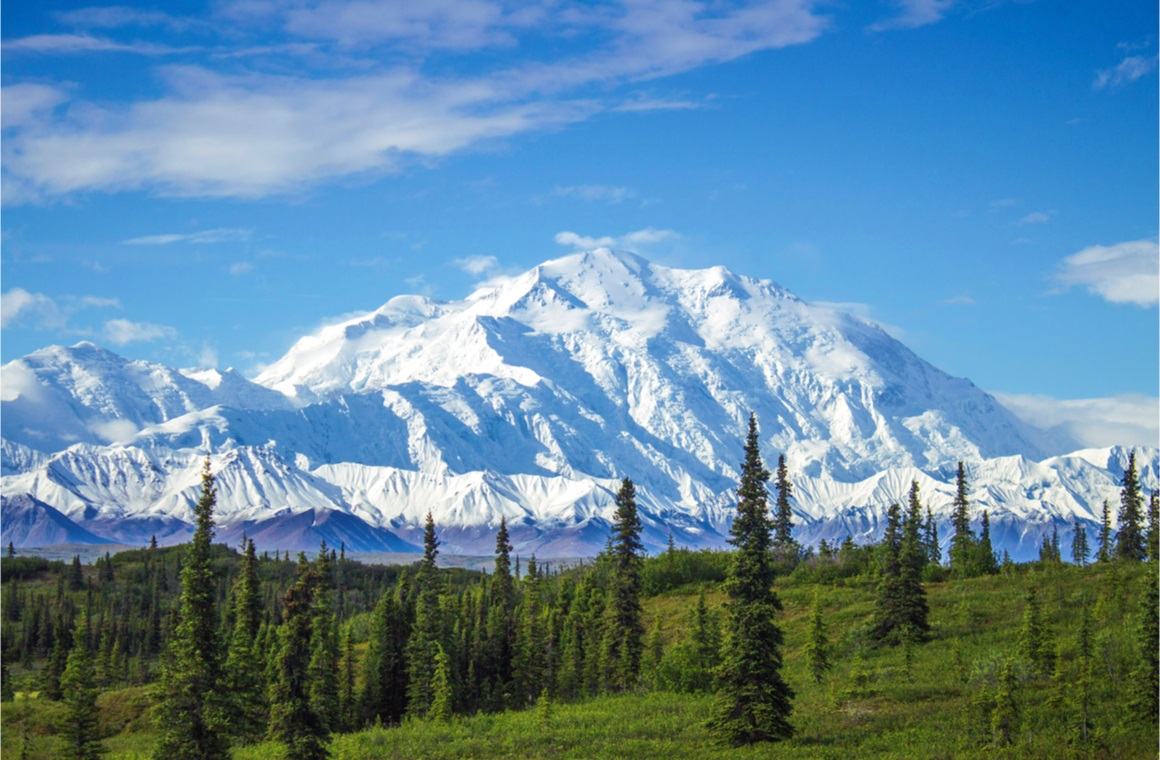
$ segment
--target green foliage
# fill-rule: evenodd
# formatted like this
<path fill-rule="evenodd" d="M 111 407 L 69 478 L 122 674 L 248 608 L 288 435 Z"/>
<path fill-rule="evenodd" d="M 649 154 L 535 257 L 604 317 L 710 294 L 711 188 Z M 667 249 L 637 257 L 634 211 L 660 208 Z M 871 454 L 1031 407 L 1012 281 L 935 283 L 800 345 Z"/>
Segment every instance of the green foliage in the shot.
<path fill-rule="evenodd" d="M 640 571 L 643 549 L 640 539 L 642 525 L 637 512 L 634 487 L 631 479 L 625 478 L 616 496 L 616 508 L 612 531 L 611 571 L 608 600 L 608 618 L 602 651 L 606 687 L 613 691 L 626 691 L 635 686 L 640 670 L 644 641 L 644 627 L 640 600 L 641 592 Z"/>
<path fill-rule="evenodd" d="M 1073 527 L 1072 550 L 1072 562 L 1085 568 L 1087 566 L 1090 550 L 1088 544 L 1086 531 L 1084 527 L 1077 518 L 1074 523 Z"/>
<path fill-rule="evenodd" d="M 177 760 L 223 756 L 227 750 L 225 711 L 225 696 L 221 689 L 221 648 L 215 592 L 216 579 L 210 563 L 210 550 L 213 533 L 213 509 L 217 500 L 214 481 L 207 456 L 202 473 L 202 492 L 195 509 L 197 527 L 189 545 L 181 573 L 181 597 L 179 622 L 168 645 L 162 668 L 161 687 L 155 719 L 160 738 L 154 755 L 161 760 Z"/>
<path fill-rule="evenodd" d="M 642 594 L 645 598 L 680 589 L 686 586 L 723 582 L 727 576 L 730 558 L 729 553 L 710 549 L 693 550 L 683 547 L 673 547 L 657 555 L 644 559 L 641 572 L 642 582 Z"/>
<path fill-rule="evenodd" d="M 735 548 L 724 590 L 727 595 L 727 635 L 722 662 L 717 672 L 718 692 L 709 726 L 726 744 L 735 745 L 789 739 L 795 731 L 789 721 L 794 693 L 781 675 L 784 634 L 774 621 L 774 615 L 783 608 L 773 588 L 773 571 L 770 554 L 771 541 L 765 482 L 770 478 L 760 459 L 756 419 L 751 413 L 740 482 L 738 508 L 732 524 L 730 542 Z"/>
<path fill-rule="evenodd" d="M 453 712 L 453 700 L 449 658 L 441 645 L 436 644 L 437 650 L 436 654 L 432 690 L 432 701 L 428 716 L 430 720 L 446 722 L 451 719 Z"/>
<path fill-rule="evenodd" d="M 808 638 L 805 648 L 805 653 L 809 666 L 810 672 L 815 682 L 821 683 L 832 666 L 829 655 L 830 645 L 826 632 L 822 611 L 820 590 L 816 590 L 815 595 Z"/>
<path fill-rule="evenodd" d="M 87 610 L 82 620 L 78 620 L 73 646 L 61 679 L 62 700 L 66 708 L 65 719 L 62 727 L 66 745 L 65 756 L 77 760 L 96 760 L 103 752 L 97 733 L 98 720 L 97 701 L 98 690 L 92 658 L 83 636 L 88 617 Z"/>
<path fill-rule="evenodd" d="M 246 542 L 242 572 L 234 586 L 234 625 L 223 671 L 223 689 L 229 704 L 225 716 L 229 735 L 240 742 L 255 742 L 265 735 L 268 710 L 265 697 L 264 663 L 257 645 L 257 637 L 261 613 L 256 555 L 253 540 Z"/>
<path fill-rule="evenodd" d="M 774 546 L 784 554 L 796 555 L 799 546 L 792 536 L 792 512 L 789 500 L 793 497 L 792 485 L 789 479 L 784 454 L 778 456 L 778 465 L 775 478 L 775 489 L 777 494 L 772 524 Z"/>
<path fill-rule="evenodd" d="M 419 588 L 414 623 L 406 649 L 408 671 L 407 714 L 419 717 L 425 716 L 432 705 L 435 659 L 440 643 L 441 625 L 436 570 L 436 561 L 439 543 L 436 536 L 433 518 L 429 511 L 426 519 L 424 537 L 424 557 L 420 564 L 418 582 Z"/>
<path fill-rule="evenodd" d="M 1142 506 L 1143 502 L 1136 462 L 1135 450 L 1129 454 L 1128 465 L 1123 475 L 1121 495 L 1121 506 L 1118 516 L 1119 525 L 1115 548 L 1115 556 L 1120 559 L 1135 561 L 1142 561 L 1147 558 L 1148 548 L 1142 524 Z"/>
<path fill-rule="evenodd" d="M 1107 562 L 1111 560 L 1112 544 L 1109 507 L 1107 500 L 1104 500 L 1101 515 L 1101 527 L 1098 539 L 1099 546 L 1096 558 L 1098 562 Z"/>
<path fill-rule="evenodd" d="M 59 561 L 51 561 L 47 559 L 38 557 L 6 556 L 0 560 L 0 581 L 5 582 L 16 580 L 30 580 L 49 574 L 59 574 L 63 569 L 63 563 Z M 79 556 L 76 561 L 79 567 Z"/>
<path fill-rule="evenodd" d="M 962 461 L 958 461 L 956 477 L 956 493 L 953 504 L 952 524 L 954 529 L 949 552 L 951 567 L 959 577 L 969 577 L 973 574 L 971 568 L 975 555 L 976 539 L 970 526 L 969 505 L 965 469 Z"/>

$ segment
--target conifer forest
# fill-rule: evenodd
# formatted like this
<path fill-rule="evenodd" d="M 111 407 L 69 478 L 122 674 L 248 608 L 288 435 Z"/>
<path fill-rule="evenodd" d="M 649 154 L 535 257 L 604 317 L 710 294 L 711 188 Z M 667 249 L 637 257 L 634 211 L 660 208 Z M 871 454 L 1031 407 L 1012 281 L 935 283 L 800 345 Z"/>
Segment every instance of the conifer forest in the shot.
<path fill-rule="evenodd" d="M 1105 505 L 1100 534 L 1088 536 L 1079 524 L 1069 547 L 1049 536 L 1035 562 L 1017 564 L 993 551 L 987 516 L 977 532 L 971 525 L 971 484 L 959 464 L 952 536 L 942 538 L 915 482 L 905 504 L 892 504 L 881 542 L 802 546 L 794 538 L 792 475 L 782 457 L 767 470 L 751 416 L 727 551 L 693 550 L 676 545 L 645 555 L 633 481 L 622 480 L 606 549 L 596 558 L 564 565 L 514 554 L 505 521 L 495 531 L 494 566 L 486 573 L 440 566 L 439 527 L 428 514 L 421 560 L 405 567 L 362 564 L 325 542 L 310 555 L 214 543 L 216 482 L 206 460 L 193 539 L 185 545 L 106 554 L 90 565 L 17 555 L 10 545 L 2 561 L 0 752 L 11 758 L 217 758 L 718 757 L 1155 758 L 1158 742 L 1158 495 L 1142 493 L 1134 457 L 1123 474 L 1120 505 Z"/>

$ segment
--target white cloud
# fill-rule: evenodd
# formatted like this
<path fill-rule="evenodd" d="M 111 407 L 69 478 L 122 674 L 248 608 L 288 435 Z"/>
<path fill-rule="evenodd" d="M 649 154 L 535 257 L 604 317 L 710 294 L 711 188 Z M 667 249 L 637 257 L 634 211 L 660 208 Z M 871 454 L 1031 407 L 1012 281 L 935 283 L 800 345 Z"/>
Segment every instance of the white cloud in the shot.
<path fill-rule="evenodd" d="M 178 334 L 174 328 L 167 326 L 143 322 L 134 322 L 123 319 L 107 320 L 104 325 L 105 339 L 116 345 L 123 345 L 133 342 L 147 342 L 162 339 L 175 339 Z"/>
<path fill-rule="evenodd" d="M 0 296 L 0 327 L 7 328 L 21 321 L 31 321 L 36 323 L 38 327 L 51 329 L 63 327 L 67 322 L 67 318 L 52 299 L 41 293 L 31 293 L 21 288 L 14 288 Z"/>
<path fill-rule="evenodd" d="M 241 261 L 231 264 L 228 271 L 231 275 L 238 276 L 251 272 L 254 268 L 254 265 L 250 262 Z"/>
<path fill-rule="evenodd" d="M 59 301 L 41 293 L 32 293 L 22 288 L 16 287 L 0 296 L 0 327 L 5 328 L 19 324 L 28 325 L 36 329 L 57 330 L 66 330 L 70 316 L 77 311 L 90 308 L 122 308 L 118 299 L 92 296 L 60 296 Z"/>
<path fill-rule="evenodd" d="M 1144 307 L 1156 305 L 1160 297 L 1160 250 L 1156 240 L 1137 240 L 1106 246 L 1091 246 L 1064 259 L 1056 279 L 1064 288 L 1079 285 L 1113 303 L 1132 303 Z"/>
<path fill-rule="evenodd" d="M 133 238 L 122 241 L 125 245 L 167 245 L 181 242 L 199 244 L 210 244 L 246 241 L 252 237 L 252 230 L 245 229 L 219 228 L 193 233 L 177 233 L 153 235 Z"/>
<path fill-rule="evenodd" d="M 637 195 L 636 191 L 630 188 L 604 185 L 581 185 L 577 186 L 556 187 L 554 191 L 555 195 L 563 197 L 572 197 L 588 201 L 601 201 L 616 204 L 620 203 Z"/>
<path fill-rule="evenodd" d="M 183 47 L 178 48 L 142 42 L 122 43 L 85 34 L 43 34 L 3 41 L 4 53 L 14 53 L 21 52 L 59 55 L 101 52 L 117 52 L 147 55 L 166 55 L 192 52 L 199 48 Z"/>
<path fill-rule="evenodd" d="M 85 28 L 116 28 L 130 26 L 164 26 L 179 30 L 192 26 L 202 25 L 192 19 L 175 17 L 159 11 L 149 11 L 123 6 L 86 7 L 85 8 L 53 14 L 58 21 L 69 26 Z"/>
<path fill-rule="evenodd" d="M 1019 220 L 1019 225 L 1044 224 L 1049 222 L 1056 212 L 1053 209 L 1048 211 L 1039 211 L 1029 213 Z"/>
<path fill-rule="evenodd" d="M 1160 399 L 1138 394 L 1128 394 L 1105 398 L 1061 400 L 1046 396 L 997 393 L 991 393 L 1005 406 L 1026 422 L 1046 430 L 1060 430 L 1087 447 L 1102 447 L 1114 445 L 1160 447 Z"/>
<path fill-rule="evenodd" d="M 679 234 L 672 230 L 648 228 L 613 237 L 609 236 L 597 237 L 583 236 L 574 232 L 566 231 L 560 232 L 555 235 L 554 239 L 557 244 L 570 247 L 577 250 L 589 250 L 602 247 L 632 251 L 655 244 L 680 238 Z"/>
<path fill-rule="evenodd" d="M 1115 67 L 1099 71 L 1093 84 L 1093 89 L 1118 88 L 1137 80 L 1149 74 L 1157 68 L 1158 56 L 1143 56 L 1137 55 L 1127 57 Z"/>
<path fill-rule="evenodd" d="M 943 300 L 941 303 L 945 305 L 975 305 L 975 300 L 969 296 L 963 295 L 958 295 Z"/>
<path fill-rule="evenodd" d="M 91 431 L 109 443 L 124 443 L 129 441 L 138 433 L 138 428 L 133 422 L 123 419 L 117 419 L 101 422 L 97 422 L 88 426 Z"/>
<path fill-rule="evenodd" d="M 956 0 L 895 0 L 894 4 L 898 9 L 898 15 L 871 25 L 868 30 L 874 32 L 896 29 L 911 29 L 935 23 L 941 20 L 954 4 Z"/>
<path fill-rule="evenodd" d="M 498 261 L 495 256 L 487 255 L 474 255 L 463 258 L 455 259 L 452 264 L 463 271 L 473 276 L 479 276 L 498 267 Z"/>
<path fill-rule="evenodd" d="M 145 190 L 178 196 L 255 197 L 298 192 L 320 182 L 353 175 L 396 171 L 414 161 L 429 161 L 497 139 L 562 126 L 618 108 L 616 87 L 729 61 L 758 51 L 808 43 L 824 32 L 830 20 L 814 13 L 814 0 L 741 1 L 722 5 L 712 0 L 639 0 L 621 5 L 545 4 L 519 9 L 491 0 L 434 0 L 428 3 L 373 3 L 368 0 L 242 0 L 218 6 L 215 12 L 232 27 L 269 33 L 272 26 L 293 37 L 331 40 L 355 48 L 384 44 L 390 64 L 321 53 L 319 76 L 304 66 L 278 68 L 294 74 L 274 75 L 267 66 L 249 71 L 241 58 L 222 69 L 219 57 L 232 51 L 220 47 L 205 50 L 205 64 L 162 68 L 161 94 L 127 103 L 74 100 L 22 112 L 23 120 L 11 126 L 2 143 L 6 203 L 18 203 L 81 192 Z M 581 40 L 575 45 L 524 45 L 536 58 L 502 69 L 504 59 L 486 53 L 472 76 L 433 75 L 421 64 L 425 55 L 447 50 L 463 53 L 521 42 L 524 34 L 546 34 Z M 139 47 L 85 35 L 49 35 L 20 42 L 25 49 L 86 50 Z M 104 20 L 109 25 L 137 20 L 128 12 Z"/>

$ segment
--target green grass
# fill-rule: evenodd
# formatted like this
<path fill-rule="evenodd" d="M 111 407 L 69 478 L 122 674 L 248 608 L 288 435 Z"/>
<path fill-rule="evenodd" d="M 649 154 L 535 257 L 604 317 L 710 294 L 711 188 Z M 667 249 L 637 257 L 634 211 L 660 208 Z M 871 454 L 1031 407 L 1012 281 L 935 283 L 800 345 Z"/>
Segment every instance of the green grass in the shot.
<path fill-rule="evenodd" d="M 334 758 L 485 758 L 490 757 L 577 758 L 1156 758 L 1159 730 L 1131 719 L 1125 701 L 1134 655 L 1132 639 L 1139 597 L 1146 583 L 1147 566 L 1094 568 L 1017 566 L 1008 575 L 927 585 L 933 640 L 917 649 L 909 680 L 905 674 L 903 649 L 872 647 L 864 635 L 874 608 L 872 584 L 855 582 L 820 588 L 835 666 L 821 685 L 810 680 L 803 650 L 816 584 L 789 584 L 778 589 L 785 608 L 779 619 L 785 631 L 784 674 L 796 693 L 792 719 L 797 735 L 787 743 L 732 749 L 718 745 L 704 727 L 713 703 L 713 696 L 649 693 L 605 697 L 516 713 L 462 717 L 445 724 L 415 722 L 335 737 L 330 747 Z M 1062 707 L 1050 707 L 1051 683 L 1026 671 L 1018 687 L 1019 729 L 1014 747 L 994 748 L 976 705 L 994 658 L 1015 655 L 1027 586 L 1036 586 L 1066 674 L 1078 672 L 1079 605 L 1087 603 L 1092 614 L 1096 692 L 1093 703 L 1091 740 L 1081 743 L 1075 730 L 1074 688 L 1065 689 Z M 148 687 L 104 693 L 100 705 L 109 758 L 148 758 L 152 745 Z M 35 697 L 3 705 L 0 754 L 18 758 L 24 733 L 30 738 L 32 758 L 58 757 L 55 721 L 62 719 L 62 707 Z M 684 639 L 700 588 L 690 584 L 645 601 L 649 629 L 661 618 L 667 646 Z M 263 744 L 236 749 L 234 758 L 252 760 L 280 757 L 280 747 Z M 710 608 L 718 609 L 724 600 L 715 586 L 705 594 Z M 855 671 L 859 659 L 864 678 L 859 684 Z"/>

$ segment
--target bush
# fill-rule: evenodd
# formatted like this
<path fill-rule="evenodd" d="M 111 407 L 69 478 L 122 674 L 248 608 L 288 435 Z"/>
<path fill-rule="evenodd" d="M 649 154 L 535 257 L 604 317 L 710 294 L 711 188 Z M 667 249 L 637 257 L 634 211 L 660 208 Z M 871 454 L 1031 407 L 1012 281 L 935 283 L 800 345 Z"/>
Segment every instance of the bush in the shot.
<path fill-rule="evenodd" d="M 646 597 L 653 596 L 690 584 L 699 584 L 721 582 L 726 578 L 730 556 L 727 552 L 705 549 L 695 551 L 685 548 L 668 550 L 656 556 L 646 558 L 642 571 L 642 580 L 643 592 Z"/>

